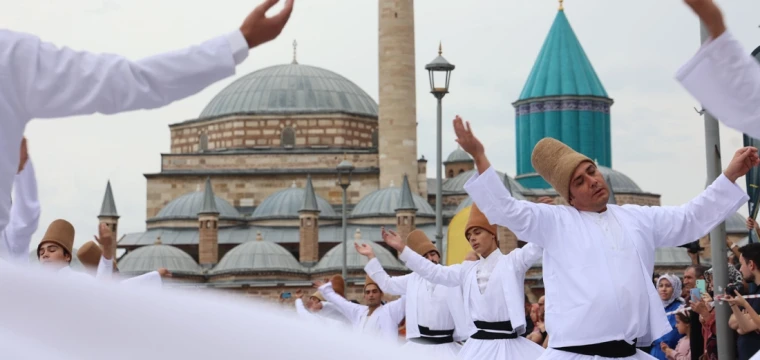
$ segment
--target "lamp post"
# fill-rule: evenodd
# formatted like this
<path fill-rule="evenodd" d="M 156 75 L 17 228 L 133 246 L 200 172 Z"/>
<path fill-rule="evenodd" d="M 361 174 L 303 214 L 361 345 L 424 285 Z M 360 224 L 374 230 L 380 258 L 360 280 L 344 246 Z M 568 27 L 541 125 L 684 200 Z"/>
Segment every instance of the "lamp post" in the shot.
<path fill-rule="evenodd" d="M 342 265 L 342 276 L 345 280 L 347 277 L 347 227 L 346 218 L 347 196 L 347 189 L 351 183 L 351 177 L 354 167 L 351 162 L 344 158 L 344 160 L 337 166 L 338 180 L 338 185 L 343 189 L 342 196 L 342 248 L 343 252 Z"/>
<path fill-rule="evenodd" d="M 442 47 L 439 42 L 439 47 L 438 56 L 430 63 L 424 67 L 429 73 L 431 92 L 437 100 L 437 135 L 436 139 L 437 143 L 436 152 L 437 154 L 436 163 L 436 243 L 441 255 L 441 263 L 446 265 L 446 248 L 443 244 L 442 223 L 442 99 L 448 92 L 451 72 L 454 70 L 455 66 L 442 57 Z"/>

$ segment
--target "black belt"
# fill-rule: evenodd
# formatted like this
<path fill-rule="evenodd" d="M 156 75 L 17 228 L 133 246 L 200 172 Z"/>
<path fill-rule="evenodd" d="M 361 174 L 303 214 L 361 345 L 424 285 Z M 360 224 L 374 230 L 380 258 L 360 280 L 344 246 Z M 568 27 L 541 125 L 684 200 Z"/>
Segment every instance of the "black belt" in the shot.
<path fill-rule="evenodd" d="M 419 344 L 434 345 L 449 343 L 454 343 L 453 335 L 455 330 L 432 330 L 428 327 L 417 325 L 420 333 L 420 337 L 416 338 L 411 338 L 407 340 Z"/>
<path fill-rule="evenodd" d="M 510 321 L 496 322 L 474 321 L 475 326 L 478 328 L 478 332 L 469 337 L 473 339 L 486 340 L 516 339 L 518 337 L 513 329 Z M 504 331 L 502 332 L 489 332 L 491 331 Z M 509 332 L 511 333 L 504 333 Z"/>
<path fill-rule="evenodd" d="M 556 350 L 564 351 L 582 355 L 595 356 L 614 358 L 619 358 L 632 356 L 636 354 L 636 339 L 632 345 L 622 340 L 618 340 L 614 341 L 610 341 L 601 343 L 577 346 L 554 348 Z"/>

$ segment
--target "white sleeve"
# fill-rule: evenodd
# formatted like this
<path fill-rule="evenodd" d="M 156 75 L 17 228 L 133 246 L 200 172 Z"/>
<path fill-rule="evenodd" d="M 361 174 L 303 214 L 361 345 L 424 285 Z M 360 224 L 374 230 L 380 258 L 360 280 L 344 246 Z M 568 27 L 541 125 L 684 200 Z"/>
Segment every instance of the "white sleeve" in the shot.
<path fill-rule="evenodd" d="M 704 108 L 727 126 L 756 138 L 760 138 L 760 64 L 733 36 L 728 30 L 718 37 L 703 44 L 697 53 L 684 65 L 680 68 L 676 75 L 677 79 L 688 92 L 701 103 Z"/>
<path fill-rule="evenodd" d="M 9 222 L 0 237 L 0 245 L 7 254 L 8 259 L 14 262 L 28 262 L 29 254 L 29 249 L 32 237 L 38 228 L 41 209 L 38 196 L 38 190 L 34 168 L 30 159 L 28 161 L 23 171 L 15 176 L 13 188 L 14 196 L 10 212 Z"/>
<path fill-rule="evenodd" d="M 74 50 L 44 42 L 34 35 L 0 29 L 0 94 L 9 102 L 16 104 L 17 110 L 27 118 L 49 118 L 98 113 L 109 114 L 133 110 L 158 108 L 196 93 L 213 83 L 235 74 L 235 66 L 247 58 L 248 46 L 240 31 L 217 37 L 197 45 L 133 61 L 121 56 L 112 54 L 96 54 Z"/>

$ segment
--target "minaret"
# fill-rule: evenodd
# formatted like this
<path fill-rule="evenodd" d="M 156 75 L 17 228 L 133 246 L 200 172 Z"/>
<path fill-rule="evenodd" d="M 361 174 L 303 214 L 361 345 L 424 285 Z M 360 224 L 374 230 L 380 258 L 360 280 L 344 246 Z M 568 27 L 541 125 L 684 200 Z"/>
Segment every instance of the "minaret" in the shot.
<path fill-rule="evenodd" d="M 562 3 L 561 3 L 555 18 L 518 100 L 513 103 L 516 113 L 515 119 L 517 166 L 517 181 L 526 188 L 547 188 L 551 187 L 535 172 L 531 162 L 531 154 L 536 143 L 545 137 L 552 137 L 561 141 L 575 150 L 592 159 L 598 159 L 599 165 L 612 168 L 610 121 L 610 108 L 613 104 L 567 19 Z"/>
<path fill-rule="evenodd" d="M 299 218 L 300 222 L 299 229 L 299 261 L 305 265 L 311 265 L 316 263 L 319 259 L 319 251 L 318 236 L 319 232 L 318 221 L 319 210 L 316 195 L 313 186 L 310 174 L 307 179 L 303 205 L 299 211 Z"/>
<path fill-rule="evenodd" d="M 397 221 L 397 229 L 398 233 L 405 243 L 409 233 L 416 229 L 416 213 L 418 209 L 414 203 L 414 200 L 407 175 L 404 175 L 398 208 L 395 209 Z"/>
<path fill-rule="evenodd" d="M 416 104 L 414 0 L 379 0 L 379 44 L 378 48 L 379 58 L 379 149 L 380 187 L 384 188 L 394 179 L 399 179 L 405 174 L 410 175 L 410 185 L 413 193 L 417 193 L 418 181 Z"/>
<path fill-rule="evenodd" d="M 110 181 L 107 182 L 107 187 L 104 196 L 100 212 L 98 216 L 99 223 L 106 224 L 113 233 L 114 241 L 118 241 L 118 221 L 120 217 L 117 211 Z M 112 255 L 115 260 L 115 253 Z"/>
<path fill-rule="evenodd" d="M 500 249 L 503 254 L 509 254 L 513 250 L 518 247 L 518 241 L 516 235 L 512 231 L 505 227 L 498 225 L 497 228 L 497 237 L 499 244 Z M 508 177 L 505 173 L 504 178 L 504 184 L 508 191 L 512 194 L 512 188 Z"/>
<path fill-rule="evenodd" d="M 219 213 L 216 206 L 215 196 L 211 185 L 210 178 L 206 178 L 202 207 L 198 213 L 199 227 L 199 264 L 208 266 L 218 263 L 218 231 Z"/>

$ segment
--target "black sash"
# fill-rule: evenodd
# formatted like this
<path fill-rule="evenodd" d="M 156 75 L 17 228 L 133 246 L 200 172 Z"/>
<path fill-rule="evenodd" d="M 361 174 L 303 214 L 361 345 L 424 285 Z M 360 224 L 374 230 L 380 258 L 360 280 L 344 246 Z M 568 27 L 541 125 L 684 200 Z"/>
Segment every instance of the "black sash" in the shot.
<path fill-rule="evenodd" d="M 474 321 L 475 325 L 479 330 L 469 338 L 473 339 L 486 340 L 516 339 L 517 335 L 513 329 L 510 321 L 496 322 Z M 504 331 L 502 332 L 489 332 L 491 331 Z M 511 333 L 504 333 L 509 332 Z"/>
<path fill-rule="evenodd" d="M 408 341 L 420 344 L 432 345 L 436 345 L 441 344 L 450 343 L 454 342 L 453 335 L 455 330 L 432 330 L 428 327 L 417 325 L 420 333 L 420 337 L 416 338 L 412 338 L 408 339 Z"/>
<path fill-rule="evenodd" d="M 636 341 L 632 344 L 622 340 L 617 340 L 601 343 L 577 346 L 554 348 L 556 350 L 564 351 L 582 355 L 595 356 L 614 358 L 630 357 L 636 354 Z"/>

